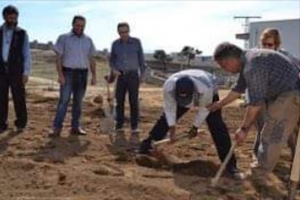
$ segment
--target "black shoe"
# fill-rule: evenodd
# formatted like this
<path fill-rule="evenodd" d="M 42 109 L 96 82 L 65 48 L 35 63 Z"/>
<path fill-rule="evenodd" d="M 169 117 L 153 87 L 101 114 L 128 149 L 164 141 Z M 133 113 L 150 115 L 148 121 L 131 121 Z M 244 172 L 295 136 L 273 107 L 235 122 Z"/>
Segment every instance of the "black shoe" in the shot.
<path fill-rule="evenodd" d="M 50 134 L 49 135 L 50 138 L 53 138 L 60 137 L 61 129 L 59 128 L 54 128 Z"/>
<path fill-rule="evenodd" d="M 236 168 L 231 168 L 233 169 L 226 169 L 226 174 L 230 176 L 232 178 L 236 180 L 241 180 L 245 179 L 245 174 L 241 172 Z"/>
<path fill-rule="evenodd" d="M 122 128 L 114 128 L 114 132 L 118 134 L 119 133 L 120 133 L 124 134 L 125 132 L 126 131 Z"/>
<path fill-rule="evenodd" d="M 116 124 L 114 128 L 115 132 L 120 131 L 124 132 L 123 125 L 117 124 Z"/>
<path fill-rule="evenodd" d="M 148 139 L 146 139 L 142 141 L 140 146 L 139 151 L 138 153 L 140 154 L 149 155 L 151 154 L 152 146 L 151 147 L 152 140 Z"/>
<path fill-rule="evenodd" d="M 18 133 L 23 133 L 25 128 L 26 127 L 17 127 L 16 126 L 15 133 L 20 134 Z"/>
<path fill-rule="evenodd" d="M 71 131 L 71 135 L 87 135 L 87 132 L 81 128 L 80 127 L 78 128 L 72 128 Z"/>
<path fill-rule="evenodd" d="M 19 134 L 23 132 L 24 130 L 25 129 L 21 127 L 17 127 L 15 131 L 18 135 Z"/>
<path fill-rule="evenodd" d="M 4 133 L 7 129 L 8 128 L 0 128 L 0 134 Z"/>

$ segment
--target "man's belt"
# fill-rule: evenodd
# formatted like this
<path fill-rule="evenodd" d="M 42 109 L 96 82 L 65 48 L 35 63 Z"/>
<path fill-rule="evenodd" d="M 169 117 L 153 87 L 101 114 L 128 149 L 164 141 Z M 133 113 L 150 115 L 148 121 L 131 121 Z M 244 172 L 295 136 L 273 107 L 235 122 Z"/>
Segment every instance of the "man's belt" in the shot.
<path fill-rule="evenodd" d="M 62 67 L 63 72 L 64 71 L 75 72 L 84 72 L 88 70 L 89 69 L 75 68 Z"/>

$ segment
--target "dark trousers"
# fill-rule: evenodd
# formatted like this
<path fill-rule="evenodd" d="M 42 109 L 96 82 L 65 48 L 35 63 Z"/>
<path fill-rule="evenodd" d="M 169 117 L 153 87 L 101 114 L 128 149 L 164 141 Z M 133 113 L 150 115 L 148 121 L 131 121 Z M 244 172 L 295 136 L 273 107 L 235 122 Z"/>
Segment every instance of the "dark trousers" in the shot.
<path fill-rule="evenodd" d="M 119 76 L 116 85 L 115 98 L 116 96 L 116 122 L 117 120 L 116 128 L 122 128 L 124 123 L 124 105 L 125 101 L 126 93 L 128 90 L 129 97 L 130 111 L 131 129 L 135 129 L 138 128 L 139 116 L 139 84 L 140 86 L 139 76 L 138 72 L 127 72 Z"/>
<path fill-rule="evenodd" d="M 8 125 L 7 122 L 8 118 L 8 114 L 9 92 L 9 88 L 10 88 L 13 100 L 15 112 L 16 114 L 15 126 L 19 128 L 25 128 L 27 123 L 27 112 L 25 94 L 25 86 L 23 82 L 23 75 L 21 74 L 16 75 L 14 74 L 0 74 L 0 129 L 6 129 Z"/>
<path fill-rule="evenodd" d="M 219 110 L 210 113 L 206 119 L 206 120 L 214 142 L 217 149 L 218 155 L 221 161 L 223 161 L 230 149 L 231 145 L 231 141 L 228 130 L 223 120 L 221 110 Z M 152 140 L 156 141 L 161 140 L 165 137 L 169 129 L 166 119 L 165 114 L 163 114 L 153 127 L 149 134 L 149 137 L 142 142 L 141 149 L 141 153 L 148 153 L 151 148 L 151 144 Z M 236 170 L 236 159 L 234 154 L 230 160 L 227 166 L 227 170 Z M 177 109 L 177 120 L 181 118 L 189 109 L 189 108 L 182 107 L 178 106 Z M 213 101 L 219 101 L 219 96 L 214 94 Z"/>

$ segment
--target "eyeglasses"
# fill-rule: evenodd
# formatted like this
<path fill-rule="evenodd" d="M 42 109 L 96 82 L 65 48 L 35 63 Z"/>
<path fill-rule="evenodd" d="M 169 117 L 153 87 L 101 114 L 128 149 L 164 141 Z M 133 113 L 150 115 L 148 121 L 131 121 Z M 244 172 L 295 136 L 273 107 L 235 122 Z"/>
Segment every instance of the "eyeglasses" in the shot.
<path fill-rule="evenodd" d="M 272 47 L 276 45 L 272 43 L 271 43 L 263 43 L 262 45 L 265 47 Z"/>
<path fill-rule="evenodd" d="M 179 93 L 178 95 L 181 97 L 186 97 L 187 95 L 187 93 Z"/>
<path fill-rule="evenodd" d="M 129 31 L 119 31 L 119 34 L 124 34 L 129 33 Z"/>

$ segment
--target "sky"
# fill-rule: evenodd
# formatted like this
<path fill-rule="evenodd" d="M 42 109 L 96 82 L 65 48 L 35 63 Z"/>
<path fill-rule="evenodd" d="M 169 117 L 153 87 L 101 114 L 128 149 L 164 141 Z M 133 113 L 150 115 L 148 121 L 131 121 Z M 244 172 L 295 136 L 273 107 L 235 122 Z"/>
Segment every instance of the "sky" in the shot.
<path fill-rule="evenodd" d="M 163 1 L 148 1 L 144 0 L 118 1 L 72 1 L 66 0 L 62 1 L 54 0 L 50 1 L 42 0 L 0 0 L 0 6 L 1 10 L 7 5 L 11 4 L 17 7 L 20 13 L 19 18 L 19 25 L 27 30 L 31 41 L 36 40 L 40 42 L 56 41 L 58 35 L 71 31 L 71 23 L 73 16 L 79 14 L 85 16 L 87 21 L 85 33 L 90 36 L 93 40 L 97 49 L 101 50 L 105 48 L 110 49 L 113 41 L 118 38 L 116 25 L 120 22 L 129 22 L 131 30 L 131 36 L 140 38 L 145 52 L 150 53 L 157 49 L 164 49 L 167 53 L 174 52 L 179 52 L 184 46 L 188 45 L 203 51 L 203 55 L 211 55 L 215 47 L 220 43 L 226 41 L 231 42 L 243 48 L 243 41 L 235 39 L 235 34 L 244 32 L 244 20 L 240 19 L 234 19 L 233 16 L 261 16 L 261 19 L 253 19 L 250 21 L 262 21 L 300 18 L 300 0 L 287 1 L 272 0 L 274 1 L 248 1 L 244 0 L 234 1 L 199 1 L 171 1 L 167 0 Z"/>

